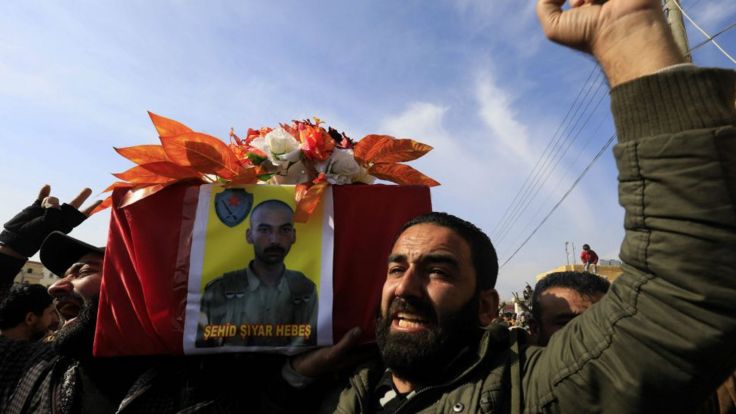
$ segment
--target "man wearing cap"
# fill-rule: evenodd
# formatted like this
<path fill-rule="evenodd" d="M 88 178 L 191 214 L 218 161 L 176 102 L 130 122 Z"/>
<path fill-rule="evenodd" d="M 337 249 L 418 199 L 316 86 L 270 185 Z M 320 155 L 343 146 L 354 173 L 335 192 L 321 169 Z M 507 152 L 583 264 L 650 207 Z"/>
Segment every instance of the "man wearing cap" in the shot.
<path fill-rule="evenodd" d="M 189 404 L 182 393 L 180 369 L 167 358 L 123 358 L 95 359 L 92 355 L 104 250 L 71 237 L 65 234 L 84 220 L 97 203 L 82 211 L 78 209 L 92 191 L 86 189 L 70 203 L 59 206 L 57 200 L 49 197 L 50 188 L 45 185 L 36 201 L 6 224 L 0 238 L 0 287 L 6 289 L 26 259 L 40 249 L 41 260 L 46 267 L 62 277 L 48 289 L 65 321 L 52 343 L 21 341 L 0 337 L 0 407 L 4 413 L 70 413 L 75 412 L 114 413 L 125 407 L 127 412 L 162 413 L 175 411 L 177 406 Z"/>
<path fill-rule="evenodd" d="M 123 410 L 127 413 L 173 413 L 182 410 L 214 412 L 283 412 L 286 405 L 298 406 L 300 400 L 283 397 L 294 389 L 281 378 L 284 356 L 259 354 L 257 358 L 241 355 L 190 357 L 153 356 L 149 357 L 94 358 L 92 352 L 94 338 L 104 250 L 63 234 L 83 221 L 96 204 L 80 212 L 78 208 L 90 194 L 88 190 L 64 207 L 59 207 L 56 199 L 48 202 L 49 188 L 45 185 L 36 201 L 5 225 L 5 229 L 0 236 L 0 285 L 6 290 L 27 258 L 39 251 L 43 265 L 61 277 L 49 289 L 61 314 L 67 320 L 52 343 L 21 341 L 0 337 L 0 412 L 19 413 L 113 413 Z M 258 372 L 233 383 L 223 371 L 224 365 L 234 372 Z M 332 348 L 338 351 L 347 349 L 357 341 L 357 335 L 345 338 Z M 51 222 L 46 219 L 57 215 L 56 207 L 70 215 L 62 220 L 57 217 Z"/>

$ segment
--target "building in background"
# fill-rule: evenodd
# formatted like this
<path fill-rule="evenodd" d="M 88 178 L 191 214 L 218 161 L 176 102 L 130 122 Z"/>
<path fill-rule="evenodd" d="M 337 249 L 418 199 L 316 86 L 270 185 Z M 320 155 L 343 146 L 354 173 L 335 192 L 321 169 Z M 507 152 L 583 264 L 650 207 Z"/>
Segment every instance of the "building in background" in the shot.
<path fill-rule="evenodd" d="M 39 262 L 28 260 L 14 280 L 14 283 L 21 283 L 26 282 L 32 284 L 40 284 L 48 288 L 57 278 Z"/>
<path fill-rule="evenodd" d="M 623 272 L 621 268 L 621 262 L 617 260 L 607 260 L 599 259 L 598 268 L 596 274 L 607 279 L 611 283 L 620 276 Z M 584 264 L 571 264 L 569 265 L 563 265 L 551 270 L 540 273 L 535 278 L 537 282 L 551 273 L 567 271 L 573 271 L 584 272 Z"/>

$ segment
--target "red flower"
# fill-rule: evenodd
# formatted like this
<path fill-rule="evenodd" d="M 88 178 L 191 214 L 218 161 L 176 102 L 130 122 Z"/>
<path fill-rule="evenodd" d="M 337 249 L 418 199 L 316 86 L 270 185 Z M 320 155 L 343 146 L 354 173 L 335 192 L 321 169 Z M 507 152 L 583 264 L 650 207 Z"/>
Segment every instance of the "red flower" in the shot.
<path fill-rule="evenodd" d="M 335 143 L 331 136 L 321 127 L 317 124 L 313 124 L 308 121 L 296 121 L 297 136 L 301 144 L 300 146 L 306 158 L 315 161 L 325 161 L 330 155 L 335 146 Z"/>

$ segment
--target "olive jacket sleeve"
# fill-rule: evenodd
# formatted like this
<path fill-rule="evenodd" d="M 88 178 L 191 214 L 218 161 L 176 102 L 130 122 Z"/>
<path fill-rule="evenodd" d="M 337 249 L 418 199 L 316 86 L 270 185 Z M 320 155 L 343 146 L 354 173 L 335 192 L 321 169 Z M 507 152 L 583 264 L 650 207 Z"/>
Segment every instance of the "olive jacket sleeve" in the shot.
<path fill-rule="evenodd" d="M 619 142 L 614 151 L 619 172 L 619 199 L 625 210 L 625 236 L 621 249 L 624 274 L 614 282 L 605 298 L 553 336 L 547 348 L 528 348 L 523 375 L 524 412 L 606 413 L 692 412 L 736 367 L 736 112 L 734 108 L 736 75 L 731 71 L 690 67 L 639 79 L 614 88 L 611 98 Z"/>

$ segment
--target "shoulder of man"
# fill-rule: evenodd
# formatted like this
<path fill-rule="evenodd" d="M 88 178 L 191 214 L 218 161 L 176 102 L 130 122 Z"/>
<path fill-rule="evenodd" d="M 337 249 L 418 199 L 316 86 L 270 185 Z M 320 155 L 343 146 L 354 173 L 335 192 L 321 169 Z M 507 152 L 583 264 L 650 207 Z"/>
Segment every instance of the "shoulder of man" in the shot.
<path fill-rule="evenodd" d="M 316 284 L 308 278 L 300 271 L 286 269 L 285 275 L 289 288 L 293 296 L 298 297 L 305 297 L 313 295 L 316 291 Z"/>
<path fill-rule="evenodd" d="M 207 283 L 205 287 L 205 291 L 219 290 L 222 289 L 229 291 L 230 290 L 236 290 L 243 289 L 248 286 L 247 272 L 246 268 L 244 268 L 225 273 Z"/>
<path fill-rule="evenodd" d="M 19 380 L 23 377 L 30 377 L 34 367 L 39 366 L 45 367 L 52 361 L 57 354 L 51 343 L 39 342 L 17 341 L 0 336 L 0 376 L 0 398 L 4 399 L 8 397 L 19 384 Z M 0 408 L 4 405 L 2 400 L 0 400 Z"/>

